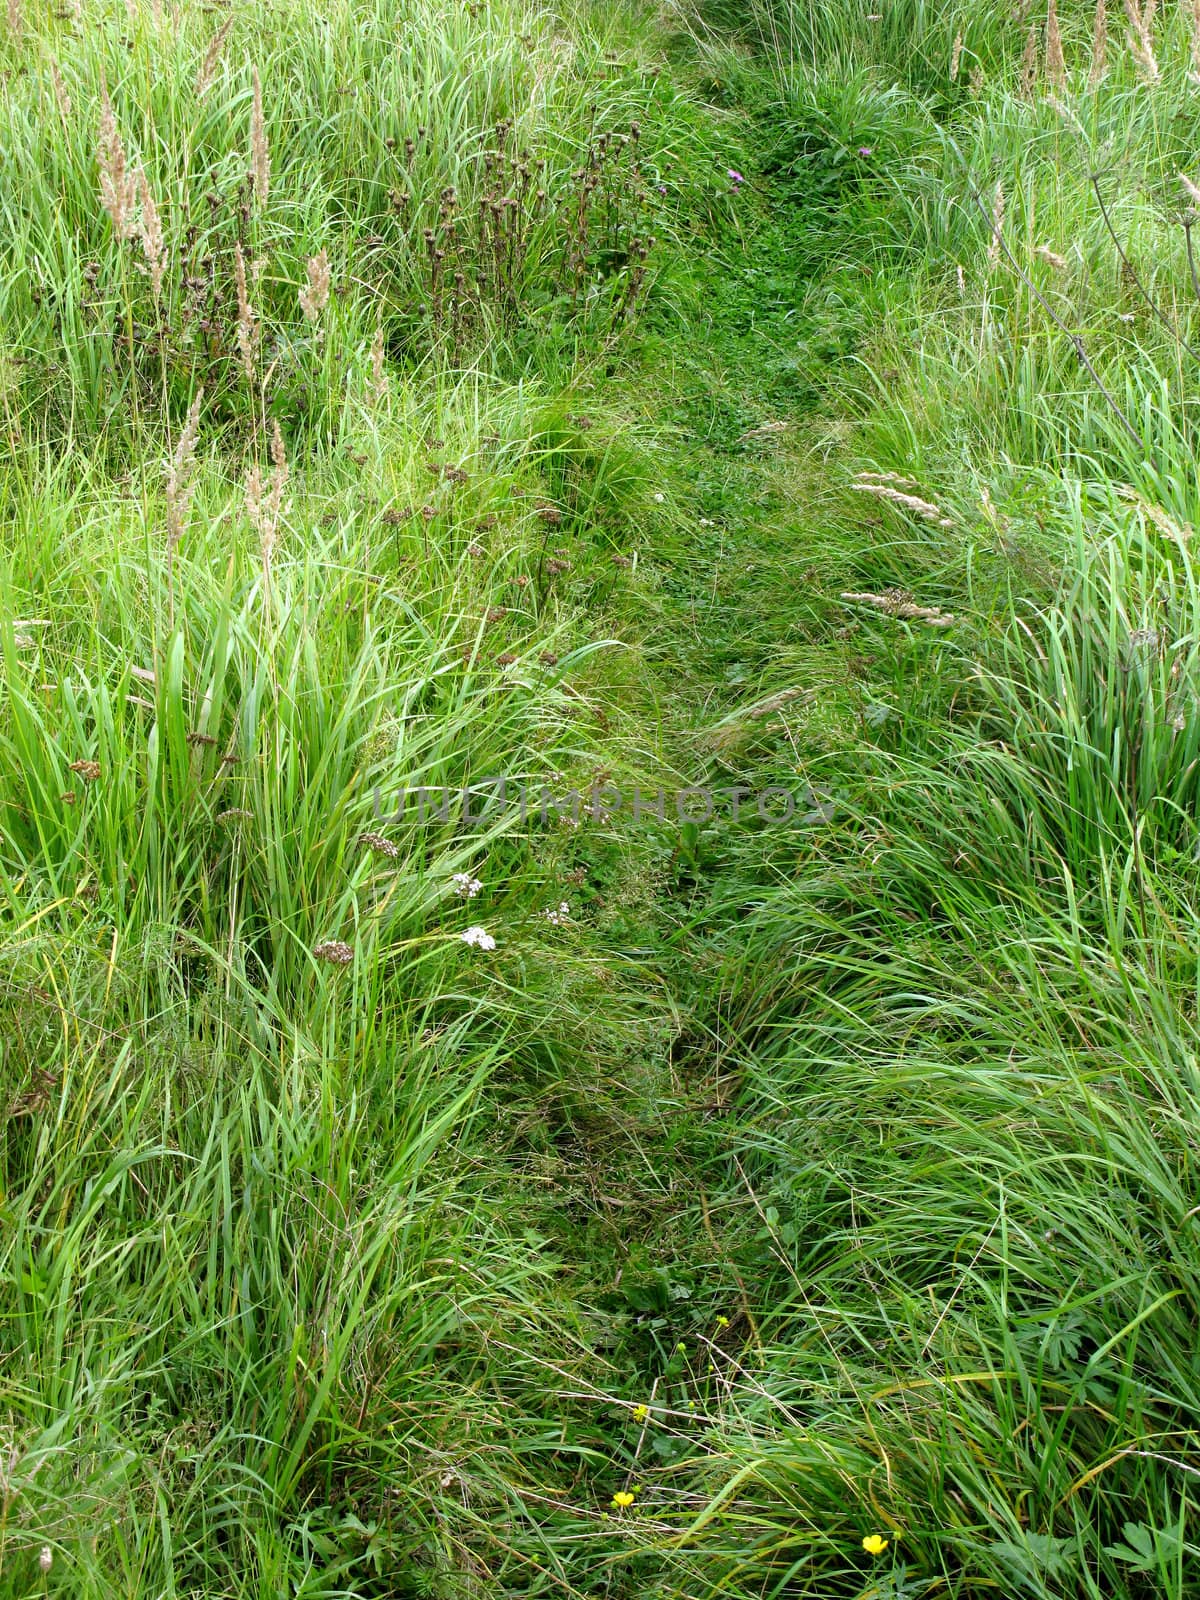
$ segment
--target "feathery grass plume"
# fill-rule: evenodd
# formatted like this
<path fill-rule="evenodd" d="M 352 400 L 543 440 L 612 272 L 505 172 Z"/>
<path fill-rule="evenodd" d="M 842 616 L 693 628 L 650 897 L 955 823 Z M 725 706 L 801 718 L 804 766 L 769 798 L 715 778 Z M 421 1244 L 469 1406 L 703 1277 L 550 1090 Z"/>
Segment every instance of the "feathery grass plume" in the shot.
<path fill-rule="evenodd" d="M 1125 10 L 1130 26 L 1128 37 L 1130 48 L 1146 82 L 1157 82 L 1161 74 L 1154 52 L 1153 41 L 1153 25 L 1157 7 L 1157 0 L 1145 0 L 1144 6 L 1137 0 L 1124 0 Z"/>
<path fill-rule="evenodd" d="M 234 21 L 231 15 L 213 35 L 197 75 L 195 91 L 198 98 L 204 95 L 211 82 L 223 48 Z"/>
<path fill-rule="evenodd" d="M 249 298 L 244 258 L 241 243 L 237 242 L 235 246 L 235 276 L 238 306 L 237 342 L 242 364 L 248 380 L 253 382 L 255 375 L 255 358 L 257 339 L 257 329 L 255 316 Z"/>
<path fill-rule="evenodd" d="M 1138 508 L 1148 521 L 1173 542 L 1182 546 L 1191 542 L 1197 530 L 1189 523 L 1181 524 L 1160 507 L 1153 504 L 1131 487 L 1123 486 L 1118 491 L 1119 497 L 1124 501 Z"/>
<path fill-rule="evenodd" d="M 168 466 L 166 480 L 166 492 L 168 535 L 168 556 L 172 555 L 186 530 L 192 500 L 195 463 L 195 449 L 198 437 L 200 413 L 204 390 L 200 388 L 193 399 L 182 431 Z"/>
<path fill-rule="evenodd" d="M 1038 73 L 1038 44 L 1037 29 L 1035 23 L 1030 23 L 1020 69 L 1019 92 L 1025 98 L 1032 98 L 1036 88 Z"/>
<path fill-rule="evenodd" d="M 1088 80 L 1088 87 L 1093 89 L 1103 80 L 1107 70 L 1107 45 L 1108 39 L 1107 0 L 1097 0 L 1094 23 L 1091 61 Z"/>
<path fill-rule="evenodd" d="M 137 180 L 141 204 L 140 229 L 143 248 L 149 270 L 153 295 L 156 302 L 160 299 L 165 262 L 164 240 L 160 217 L 144 169 L 138 168 Z"/>
<path fill-rule="evenodd" d="M 21 0 L 7 0 L 7 25 L 10 36 L 15 41 L 19 40 L 23 31 L 23 21 Z"/>
<path fill-rule="evenodd" d="M 863 473 L 851 486 L 853 490 L 871 495 L 885 500 L 911 512 L 922 520 L 944 528 L 952 528 L 955 524 L 934 504 L 916 495 L 909 493 L 898 487 L 896 481 L 881 474 L 867 474 Z"/>
<path fill-rule="evenodd" d="M 841 599 L 848 602 L 868 605 L 885 614 L 901 620 L 921 620 L 931 626 L 942 628 L 951 626 L 955 621 L 954 615 L 943 611 L 937 607 L 924 606 L 914 601 L 901 590 L 892 589 L 880 594 L 865 592 L 842 592 Z"/>
<path fill-rule="evenodd" d="M 263 110 L 262 88 L 258 67 L 253 66 L 253 95 L 251 125 L 252 174 L 254 195 L 260 207 L 265 206 L 269 195 L 270 173 L 270 157 Z"/>
<path fill-rule="evenodd" d="M 134 214 L 135 204 L 135 187 L 106 86 L 102 80 L 98 152 L 101 203 L 110 217 L 116 237 L 123 240 L 133 237 L 136 227 Z"/>
<path fill-rule="evenodd" d="M 1046 30 L 1046 65 L 1048 78 L 1052 85 L 1059 87 L 1064 86 L 1066 79 L 1066 68 L 1056 0 L 1049 0 Z"/>
<path fill-rule="evenodd" d="M 308 260 L 306 268 L 307 283 L 299 290 L 299 302 L 305 318 L 311 322 L 318 322 L 328 302 L 331 280 L 327 251 L 323 247 L 318 254 Z"/>
<path fill-rule="evenodd" d="M 1035 255 L 1059 271 L 1065 270 L 1067 263 L 1066 258 L 1047 245 L 1043 244 L 1036 247 Z"/>
<path fill-rule="evenodd" d="M 950 78 L 952 82 L 956 81 L 958 76 L 963 48 L 963 36 L 960 29 L 955 36 L 952 48 L 950 67 Z"/>
<path fill-rule="evenodd" d="M 1001 238 L 1005 215 L 1005 199 L 1002 182 L 998 180 L 994 190 L 991 216 L 992 230 L 987 252 L 988 268 L 994 270 L 999 264 L 1001 253 Z"/>
<path fill-rule="evenodd" d="M 72 103 L 66 89 L 56 60 L 51 56 L 49 67 L 52 87 L 59 115 L 65 131 L 68 126 L 72 110 Z"/>
<path fill-rule="evenodd" d="M 1181 172 L 1179 175 L 1179 179 L 1196 208 L 1200 211 L 1200 186 L 1189 176 Z"/>

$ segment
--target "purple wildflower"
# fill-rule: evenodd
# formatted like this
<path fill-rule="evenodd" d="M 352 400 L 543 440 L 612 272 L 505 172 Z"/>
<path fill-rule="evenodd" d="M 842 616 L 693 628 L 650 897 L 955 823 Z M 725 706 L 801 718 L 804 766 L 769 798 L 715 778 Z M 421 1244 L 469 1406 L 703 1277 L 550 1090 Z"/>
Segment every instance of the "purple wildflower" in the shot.
<path fill-rule="evenodd" d="M 743 175 L 734 169 L 728 169 L 728 175 L 735 185 L 745 182 Z"/>
<path fill-rule="evenodd" d="M 868 157 L 872 155 L 873 151 L 872 147 L 863 145 L 859 147 L 857 153 L 861 157 Z"/>

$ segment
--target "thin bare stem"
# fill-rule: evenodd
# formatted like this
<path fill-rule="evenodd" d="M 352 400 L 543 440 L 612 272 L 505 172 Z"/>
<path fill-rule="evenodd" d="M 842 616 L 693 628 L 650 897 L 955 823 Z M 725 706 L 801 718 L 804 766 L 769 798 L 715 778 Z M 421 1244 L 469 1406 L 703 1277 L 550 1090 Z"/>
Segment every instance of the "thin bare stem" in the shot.
<path fill-rule="evenodd" d="M 1184 221 L 1184 228 L 1187 256 L 1193 289 L 1198 302 L 1200 302 L 1200 278 L 1197 271 L 1191 232 L 1193 224 L 1193 220 L 1189 218 Z"/>
<path fill-rule="evenodd" d="M 1099 203 L 1105 225 L 1126 271 L 1154 315 L 1188 353 L 1200 362 L 1200 354 L 1186 341 L 1147 290 L 1115 231 L 1100 186 L 1098 175 L 1093 173 L 1090 179 Z"/>
<path fill-rule="evenodd" d="M 1088 373 L 1131 440 L 1142 449 L 1146 449 L 1145 442 L 1100 376 L 1089 357 L 1083 339 L 1064 322 L 1019 263 L 1000 234 L 996 233 L 994 237 L 1013 270 L 1046 312 L 1053 322 L 1069 339 L 1080 363 Z M 988 208 L 975 186 L 968 177 L 968 185 L 973 199 L 990 228 L 992 221 Z"/>

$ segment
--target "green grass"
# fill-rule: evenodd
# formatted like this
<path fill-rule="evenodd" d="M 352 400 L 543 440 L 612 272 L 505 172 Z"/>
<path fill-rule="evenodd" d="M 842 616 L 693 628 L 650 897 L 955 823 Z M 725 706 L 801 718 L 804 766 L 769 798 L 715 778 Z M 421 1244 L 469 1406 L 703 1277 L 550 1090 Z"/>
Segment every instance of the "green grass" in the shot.
<path fill-rule="evenodd" d="M 1192 355 L 1200 336 L 1186 230 L 1199 126 L 1187 7 L 1154 22 L 1159 79 L 1148 83 L 1112 10 L 1106 74 L 1091 81 L 1092 6 L 1060 0 L 1067 80 L 1047 81 L 1044 10 L 910 3 L 591 8 L 449 3 L 54 8 L 23 0 L 0 39 L 0 1109 L 0 1596 L 586 1596 L 1185 1600 L 1194 1590 L 1200 1387 L 1196 1350 L 1200 597 Z M 576 827 L 504 807 L 394 812 L 399 790 L 483 788 L 497 773 L 547 790 L 784 786 L 801 796 L 797 825 L 621 816 Z M 105 93 L 130 171 L 142 171 L 162 223 L 162 283 L 139 224 L 117 238 L 96 161 Z M 333 283 L 315 317 L 299 298 L 321 250 Z M 252 178 L 257 69 L 270 184 Z M 1031 21 L 1038 73 L 1021 83 Z"/>

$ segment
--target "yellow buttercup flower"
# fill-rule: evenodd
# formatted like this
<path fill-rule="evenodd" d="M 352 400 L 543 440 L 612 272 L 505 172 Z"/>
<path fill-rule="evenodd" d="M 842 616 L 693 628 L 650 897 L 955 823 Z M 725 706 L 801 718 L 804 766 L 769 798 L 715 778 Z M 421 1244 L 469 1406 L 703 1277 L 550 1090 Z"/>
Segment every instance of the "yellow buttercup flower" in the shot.
<path fill-rule="evenodd" d="M 618 1509 L 625 1509 L 631 1506 L 634 1502 L 635 1497 L 633 1493 L 628 1491 L 619 1491 L 614 1494 L 611 1504 Z"/>
<path fill-rule="evenodd" d="M 727 1328 L 729 1325 L 729 1318 L 723 1315 L 718 1315 L 715 1320 L 718 1328 Z"/>
<path fill-rule="evenodd" d="M 639 1422 L 645 1420 L 648 1414 L 648 1407 L 644 1404 L 638 1404 L 633 1409 L 632 1416 L 634 1420 Z"/>
<path fill-rule="evenodd" d="M 876 1556 L 881 1554 L 887 1549 L 889 1541 L 876 1533 L 863 1537 L 862 1546 L 869 1555 Z"/>

